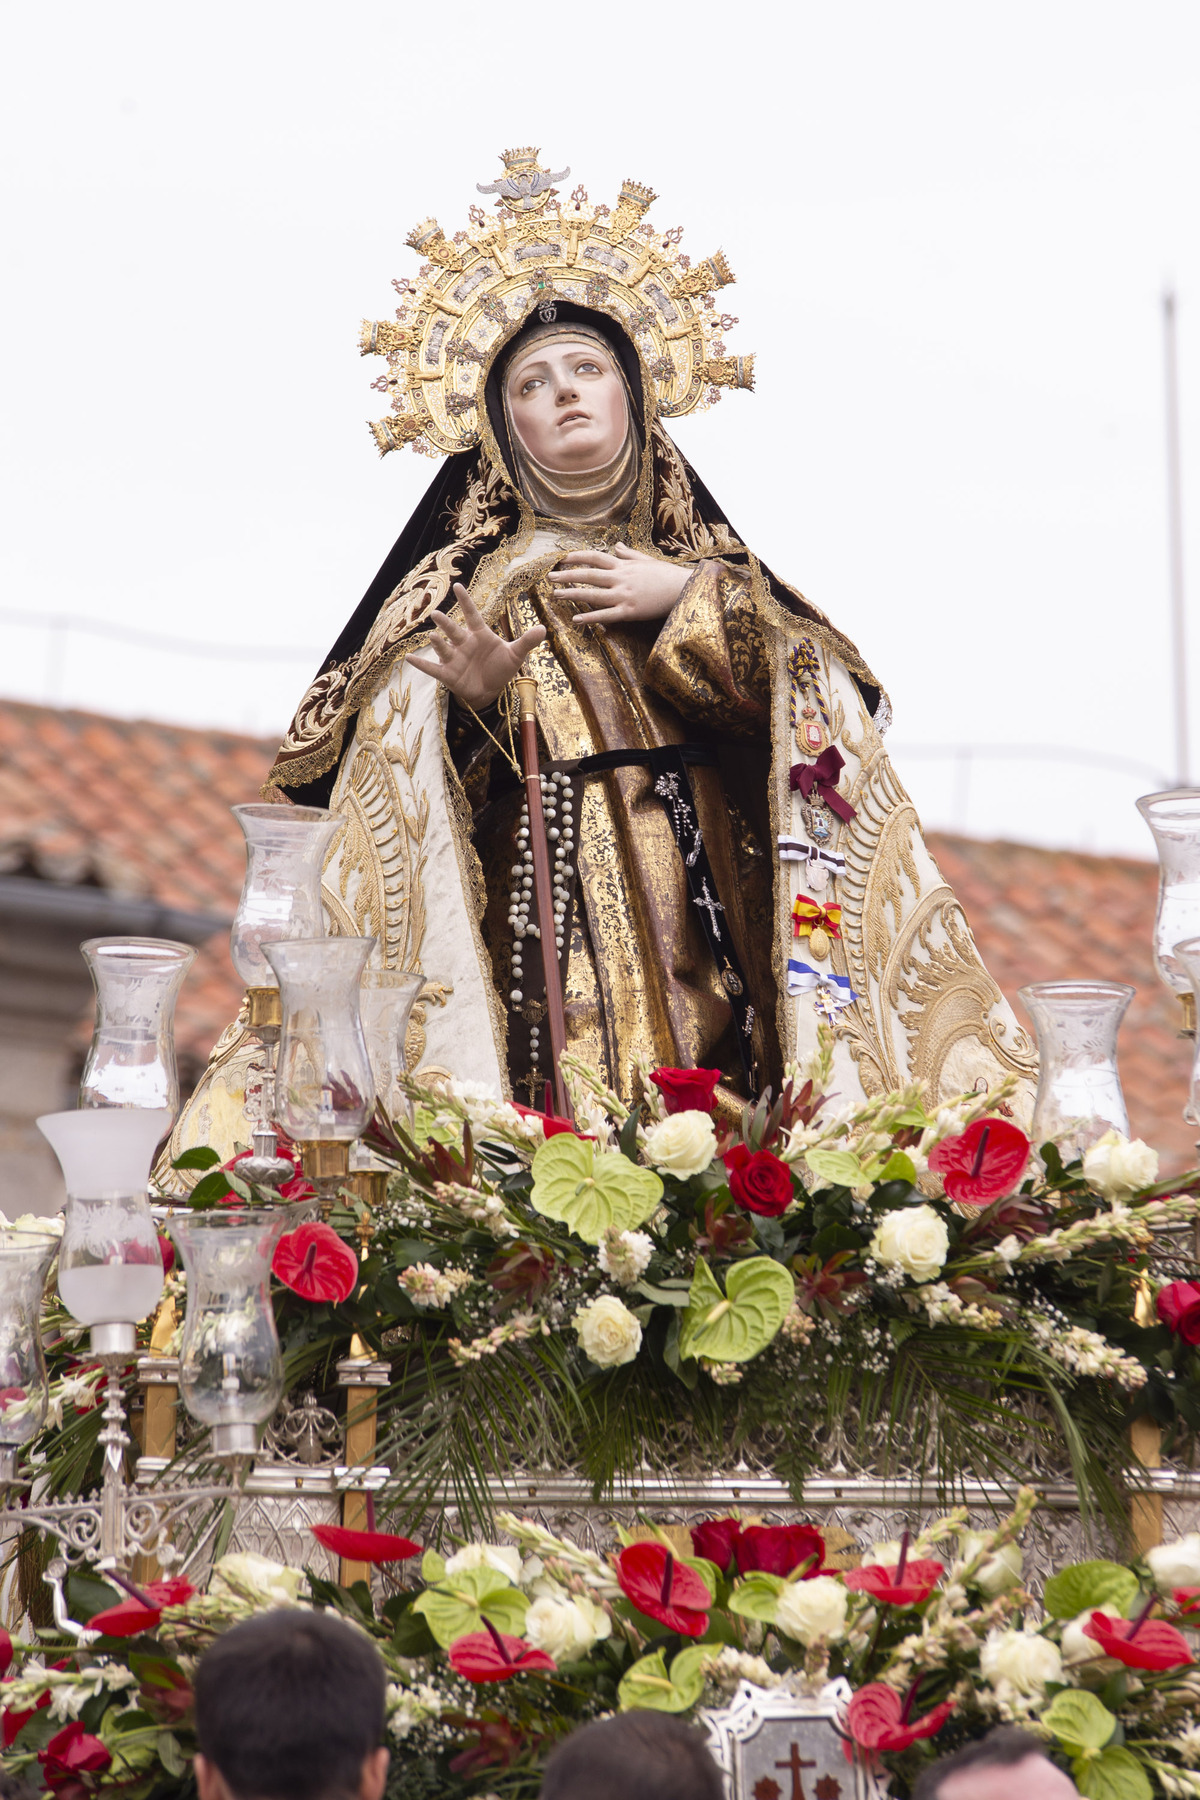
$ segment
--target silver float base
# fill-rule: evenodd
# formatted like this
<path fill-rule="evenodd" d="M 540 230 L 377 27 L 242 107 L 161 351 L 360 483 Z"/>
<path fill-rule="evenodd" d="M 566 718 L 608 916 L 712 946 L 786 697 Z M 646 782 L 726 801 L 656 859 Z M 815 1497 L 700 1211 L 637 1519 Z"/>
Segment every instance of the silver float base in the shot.
<path fill-rule="evenodd" d="M 219 1458 L 251 1457 L 257 1453 L 257 1427 L 251 1422 L 227 1422 L 216 1424 L 212 1427 L 210 1445 L 213 1454 Z"/>
<path fill-rule="evenodd" d="M 92 1354 L 98 1357 L 113 1356 L 132 1356 L 137 1353 L 136 1325 L 131 1322 L 109 1322 L 92 1325 L 90 1329 L 90 1343 Z"/>

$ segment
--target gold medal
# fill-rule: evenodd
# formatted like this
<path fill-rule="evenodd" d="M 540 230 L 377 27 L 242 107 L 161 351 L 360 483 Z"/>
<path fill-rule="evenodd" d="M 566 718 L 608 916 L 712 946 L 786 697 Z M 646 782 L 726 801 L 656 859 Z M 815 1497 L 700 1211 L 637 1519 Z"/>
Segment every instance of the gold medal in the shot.
<path fill-rule="evenodd" d="M 831 947 L 831 939 L 822 926 L 815 926 L 809 936 L 809 946 L 812 956 L 818 961 L 823 961 L 828 957 Z"/>

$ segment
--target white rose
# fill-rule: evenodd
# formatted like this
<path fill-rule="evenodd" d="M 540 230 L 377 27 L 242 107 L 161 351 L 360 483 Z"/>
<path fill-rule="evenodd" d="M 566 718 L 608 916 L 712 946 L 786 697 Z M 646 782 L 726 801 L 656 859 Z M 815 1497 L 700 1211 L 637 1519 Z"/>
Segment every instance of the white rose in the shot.
<path fill-rule="evenodd" d="M 464 1546 L 446 1560 L 446 1574 L 451 1575 L 467 1570 L 485 1567 L 491 1568 L 505 1575 L 515 1586 L 521 1577 L 521 1555 L 518 1548 L 473 1542 Z"/>
<path fill-rule="evenodd" d="M 1023 1557 L 1019 1544 L 1009 1543 L 998 1549 L 982 1563 L 973 1580 L 989 1598 L 994 1598 L 1019 1583 L 1023 1573 Z M 968 1563 L 978 1555 L 985 1542 L 987 1534 L 968 1531 L 962 1535 L 960 1554 L 963 1562 Z"/>
<path fill-rule="evenodd" d="M 1083 1156 L 1083 1172 L 1088 1184 L 1105 1196 L 1112 1199 L 1152 1185 L 1158 1178 L 1158 1153 L 1141 1140 L 1130 1141 L 1111 1128 Z"/>
<path fill-rule="evenodd" d="M 1146 1560 L 1161 1592 L 1168 1593 L 1177 1588 L 1200 1587 L 1200 1534 L 1190 1533 L 1169 1544 L 1157 1546 L 1146 1552 Z"/>
<path fill-rule="evenodd" d="M 888 1212 L 877 1228 L 870 1245 L 870 1253 L 881 1262 L 900 1267 L 916 1281 L 929 1283 L 940 1273 L 949 1251 L 949 1234 L 944 1221 L 931 1206 L 923 1205 Z"/>
<path fill-rule="evenodd" d="M 584 1353 L 602 1369 L 630 1363 L 637 1356 L 642 1340 L 642 1327 L 634 1315 L 616 1296 L 606 1295 L 595 1299 L 575 1314 L 574 1321 Z"/>
<path fill-rule="evenodd" d="M 527 1641 L 553 1658 L 556 1662 L 573 1661 L 585 1656 L 599 1639 L 609 1636 L 612 1622 L 603 1609 L 585 1597 L 566 1596 L 562 1598 L 543 1596 L 534 1600 L 526 1612 L 522 1630 Z"/>
<path fill-rule="evenodd" d="M 791 1582 L 785 1585 L 776 1602 L 775 1621 L 784 1631 L 806 1645 L 811 1645 L 821 1638 L 832 1643 L 843 1637 L 847 1613 L 847 1592 L 841 1582 L 830 1576 L 817 1576 L 810 1579 Z"/>
<path fill-rule="evenodd" d="M 1049 1682 L 1061 1683 L 1063 1678 L 1062 1658 L 1058 1647 L 1051 1641 L 1032 1632 L 992 1628 L 980 1650 L 980 1671 L 993 1688 L 1000 1689 L 1004 1683 L 1021 1694 L 1035 1696 L 1041 1694 Z"/>
<path fill-rule="evenodd" d="M 706 1170 L 714 1159 L 716 1152 L 716 1137 L 712 1118 L 706 1113 L 690 1110 L 677 1113 L 648 1126 L 645 1131 L 644 1147 L 647 1161 L 657 1169 L 684 1179 Z"/>
<path fill-rule="evenodd" d="M 253 1552 L 229 1553 L 215 1564 L 209 1586 L 209 1594 L 224 1592 L 256 1602 L 267 1601 L 279 1606 L 296 1605 L 302 1588 L 306 1587 L 306 1578 L 303 1570 L 288 1567 Z"/>
<path fill-rule="evenodd" d="M 1063 1627 L 1061 1635 L 1061 1652 L 1064 1666 L 1072 1668 L 1101 1659 L 1112 1662 L 1114 1667 L 1122 1666 L 1115 1660 L 1106 1658 L 1104 1650 L 1098 1642 L 1085 1634 L 1084 1628 L 1096 1612 L 1103 1613 L 1106 1618 L 1114 1618 L 1118 1616 L 1109 1609 L 1100 1607 L 1086 1609 Z"/>

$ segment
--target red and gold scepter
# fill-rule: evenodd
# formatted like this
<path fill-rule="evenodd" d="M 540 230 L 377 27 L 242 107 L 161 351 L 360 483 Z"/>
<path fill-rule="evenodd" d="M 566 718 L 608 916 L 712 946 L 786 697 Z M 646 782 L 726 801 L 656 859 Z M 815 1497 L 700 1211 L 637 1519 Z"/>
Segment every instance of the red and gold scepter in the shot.
<path fill-rule="evenodd" d="M 566 1023 L 559 957 L 556 942 L 550 857 L 543 808 L 537 739 L 536 709 L 537 683 L 534 677 L 518 676 L 515 683 L 518 691 L 522 762 L 525 781 L 540 945 L 544 972 L 552 1067 L 552 1089 L 557 1116 L 570 1120 L 573 1116 L 561 1068 L 561 1058 L 566 1048 Z"/>

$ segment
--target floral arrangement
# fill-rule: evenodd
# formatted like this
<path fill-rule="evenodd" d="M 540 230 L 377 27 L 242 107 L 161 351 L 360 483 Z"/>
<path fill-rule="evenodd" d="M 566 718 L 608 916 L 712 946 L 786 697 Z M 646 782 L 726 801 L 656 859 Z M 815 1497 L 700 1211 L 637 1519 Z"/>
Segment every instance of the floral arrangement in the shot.
<path fill-rule="evenodd" d="M 287 1232 L 275 1253 L 275 1303 L 290 1390 L 307 1383 L 336 1404 L 333 1370 L 355 1336 L 392 1367 L 393 1385 L 380 1393 L 378 1457 L 396 1471 L 384 1502 L 404 1527 L 449 1496 L 467 1522 L 489 1528 L 488 1478 L 513 1467 L 582 1471 L 600 1497 L 632 1471 L 727 1468 L 744 1459 L 785 1479 L 797 1500 L 831 1444 L 875 1469 L 920 1464 L 945 1484 L 969 1475 L 1023 1480 L 1033 1451 L 1077 1481 L 1083 1504 L 1121 1514 L 1131 1418 L 1149 1415 L 1177 1450 L 1200 1424 L 1200 1271 L 1186 1238 L 1170 1236 L 1200 1212 L 1200 1173 L 1158 1184 L 1155 1152 L 1110 1133 L 1071 1165 L 1048 1143 L 1037 1153 L 1009 1116 L 1005 1089 L 966 1095 L 930 1111 L 918 1086 L 844 1106 L 832 1090 L 832 1037 L 825 1028 L 813 1057 L 731 1126 L 715 1117 L 716 1070 L 642 1069 L 638 1104 L 628 1107 L 580 1060 L 563 1058 L 575 1116 L 570 1122 L 507 1103 L 471 1084 L 411 1085 L 412 1121 L 376 1119 L 368 1142 L 391 1173 L 387 1202 L 373 1216 L 345 1191 L 328 1218 Z M 53 1377 L 50 1420 L 37 1445 L 52 1492 L 75 1491 L 97 1478 L 99 1372 L 78 1359 L 79 1329 L 52 1299 L 45 1320 Z M 180 1160 L 198 1173 L 194 1207 L 279 1201 L 203 1148 Z M 173 1348 L 184 1280 L 171 1270 L 154 1342 Z M 302 1200 L 310 1191 L 298 1170 L 282 1197 Z"/>
<path fill-rule="evenodd" d="M 1200 1671 L 1189 1632 L 1200 1608 L 1200 1536 L 1190 1536 L 1126 1565 L 1100 1559 L 1061 1567 L 1046 1584 L 1040 1613 L 1022 1584 L 1021 1537 L 1035 1502 L 1024 1489 L 1011 1516 L 989 1533 L 969 1530 L 965 1510 L 936 1519 L 917 1539 L 876 1545 L 856 1568 L 827 1567 L 824 1539 L 812 1525 L 767 1526 L 750 1518 L 714 1518 L 694 1528 L 644 1526 L 605 1558 L 507 1513 L 496 1521 L 509 1543 L 469 1541 L 447 1556 L 386 1533 L 363 1534 L 372 1559 L 412 1571 L 377 1610 L 365 1582 L 346 1590 L 250 1554 L 223 1556 L 203 1594 L 181 1578 L 121 1594 L 92 1577 L 72 1580 L 71 1608 L 89 1623 L 84 1642 L 43 1632 L 26 1644 L 0 1633 L 0 1696 L 5 1766 L 66 1800 L 120 1793 L 127 1800 L 182 1800 L 190 1782 L 192 1677 L 198 1658 L 219 1633 L 257 1611 L 276 1606 L 333 1606 L 374 1639 L 388 1670 L 388 1734 L 393 1753 L 387 1800 L 486 1795 L 533 1800 L 547 1750 L 577 1724 L 620 1708 L 653 1708 L 692 1717 L 727 1702 L 741 1682 L 804 1695 L 843 1675 L 854 1690 L 840 1722 L 847 1762 L 862 1761 L 904 1796 L 925 1762 L 1007 1720 L 1032 1730 L 1093 1800 L 1151 1800 L 1152 1795 L 1200 1796 Z"/>

